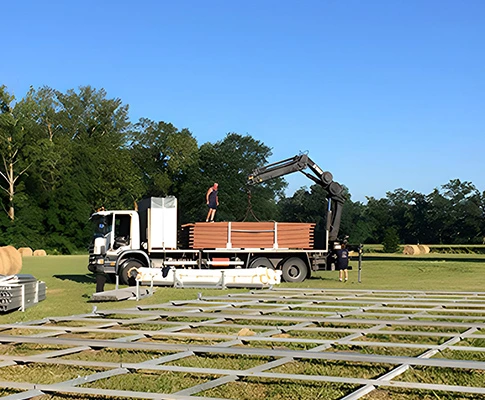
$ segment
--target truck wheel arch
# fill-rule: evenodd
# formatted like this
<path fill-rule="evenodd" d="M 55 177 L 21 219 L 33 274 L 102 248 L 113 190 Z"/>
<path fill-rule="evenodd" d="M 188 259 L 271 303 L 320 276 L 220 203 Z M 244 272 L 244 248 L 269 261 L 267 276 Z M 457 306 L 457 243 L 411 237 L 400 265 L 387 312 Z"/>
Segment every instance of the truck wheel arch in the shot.
<path fill-rule="evenodd" d="M 144 252 L 140 251 L 128 251 L 120 254 L 116 262 L 115 270 L 117 275 L 121 277 L 123 268 L 125 267 L 128 262 L 132 261 L 136 261 L 139 263 L 139 267 L 147 267 L 151 266 L 149 257 Z"/>
<path fill-rule="evenodd" d="M 269 258 L 265 257 L 258 256 L 250 260 L 248 268 L 252 268 L 263 267 L 274 269 L 275 268 L 273 264 Z"/>
<path fill-rule="evenodd" d="M 151 265 L 150 260 L 146 253 L 142 251 L 125 251 L 120 254 L 117 259 L 115 268 L 119 273 L 119 269 L 121 265 L 129 259 L 135 259 L 142 263 L 144 267 L 148 267 Z"/>

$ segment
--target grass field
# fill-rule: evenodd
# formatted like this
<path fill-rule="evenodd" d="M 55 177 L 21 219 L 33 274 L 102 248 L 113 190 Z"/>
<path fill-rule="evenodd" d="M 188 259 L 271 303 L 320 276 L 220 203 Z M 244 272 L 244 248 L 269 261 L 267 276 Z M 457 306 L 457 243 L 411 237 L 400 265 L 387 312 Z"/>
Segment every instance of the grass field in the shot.
<path fill-rule="evenodd" d="M 485 244 L 474 244 L 472 245 L 427 245 L 433 255 L 440 254 L 473 254 L 485 256 Z M 367 244 L 363 247 L 365 251 L 371 253 L 383 253 L 383 244 Z M 404 245 L 400 245 L 398 253 L 391 253 L 395 254 L 403 253 Z"/>
<path fill-rule="evenodd" d="M 418 290 L 473 291 L 485 291 L 485 259 L 469 262 L 463 254 L 458 260 L 453 256 L 436 260 L 428 260 L 428 255 L 417 258 L 403 258 L 388 260 L 373 259 L 368 261 L 364 259 L 361 274 L 361 283 L 358 283 L 357 262 L 350 262 L 355 267 L 349 274 L 349 281 L 345 283 L 338 282 L 338 272 L 316 272 L 312 278 L 297 284 L 282 283 L 282 287 L 332 288 L 367 289 Z M 46 282 L 47 290 L 47 299 L 23 312 L 16 312 L 0 316 L 0 323 L 8 323 L 38 319 L 48 316 L 63 316 L 90 312 L 94 305 L 89 301 L 95 290 L 95 278 L 87 269 L 88 256 L 49 256 L 25 258 L 21 273 L 34 275 L 37 279 Z M 205 295 L 220 295 L 222 290 L 157 288 L 154 296 L 140 300 L 140 304 L 162 303 L 169 300 L 182 299 L 195 299 L 200 291 Z M 103 303 L 103 308 L 119 308 L 121 303 Z M 225 290 L 225 292 L 244 292 L 248 289 Z M 114 289 L 114 284 L 106 284 L 106 290 Z M 130 306 L 131 301 L 125 301 L 126 307 Z"/>
<path fill-rule="evenodd" d="M 347 283 L 338 282 L 337 272 L 318 272 L 310 279 L 298 284 L 281 284 L 281 288 L 323 288 L 447 291 L 484 291 L 485 271 L 485 259 L 452 256 L 438 259 L 425 257 L 386 259 L 373 258 L 363 261 L 362 282 L 357 282 L 356 262 Z M 231 293 L 247 294 L 248 289 L 223 290 L 157 288 L 154 295 L 139 302 L 130 301 L 95 304 L 89 301 L 95 289 L 94 277 L 86 271 L 87 256 L 49 256 L 24 259 L 23 273 L 31 274 L 47 284 L 47 299 L 23 312 L 18 311 L 0 316 L 0 324 L 36 320 L 44 317 L 65 316 L 91 312 L 94 305 L 106 310 L 165 303 L 170 300 L 194 300 L 201 291 L 205 298 Z M 248 377 L 239 381 L 205 391 L 204 396 L 243 399 L 336 399 L 355 389 L 356 385 L 265 380 Z M 92 384 L 93 388 L 132 390 L 172 393 L 217 377 L 185 373 L 146 371 L 112 378 Z M 352 376 L 371 378 L 388 372 L 392 365 L 355 363 L 350 365 L 337 361 L 320 362 L 315 360 L 288 363 L 272 370 L 277 373 Z M 49 384 L 99 372 L 95 369 L 81 366 L 27 364 L 0 368 L 0 380 L 15 381 L 20 374 L 22 381 Z M 457 371 L 452 374 L 438 368 L 416 367 L 402 375 L 408 381 L 478 386 L 483 388 L 484 376 L 483 371 Z M 204 368 L 245 369 L 271 361 L 270 359 L 240 356 L 206 356 L 196 355 L 171 363 L 181 368 L 194 367 Z M 141 362 L 157 356 L 149 351 L 138 351 L 106 348 L 102 350 L 82 352 L 65 358 L 72 360 L 90 360 L 116 362 Z M 481 395 L 442 393 L 383 388 L 374 391 L 363 399 L 472 399 L 485 398 Z M 376 335 L 368 334 L 361 341 L 392 341 L 406 345 L 426 342 L 440 344 L 446 339 L 435 335 L 433 327 L 420 328 L 410 327 L 406 330 L 422 329 L 429 336 L 388 335 L 394 328 L 390 327 Z M 0 354 L 30 355 L 46 350 L 53 351 L 62 348 L 51 344 L 24 343 L 16 345 L 2 345 Z M 294 331 L 291 336 L 319 340 L 337 340 L 349 333 L 330 332 L 324 335 L 305 331 Z M 203 332 L 218 335 L 233 335 L 240 329 L 227 326 L 207 326 L 188 330 L 187 333 Z M 409 347 L 401 347 L 382 349 L 377 345 L 372 351 L 378 353 L 405 356 L 416 356 L 420 351 Z M 333 347 L 334 351 L 367 352 L 369 347 L 350 346 L 344 344 Z M 163 343 L 205 344 L 198 339 L 163 338 Z M 251 318 L 242 322 L 253 326 L 256 332 L 265 330 L 265 321 Z M 104 398 L 69 395 L 47 395 L 41 399 Z M 124 335 L 106 330 L 101 337 L 96 333 L 95 338 L 110 340 Z M 29 335 L 42 334 L 41 330 L 15 330 L 10 335 Z M 162 327 L 143 323 L 130 329 L 157 330 Z M 93 334 L 71 332 L 63 338 L 89 337 Z M 248 348 L 272 346 L 258 338 Z M 174 317 L 170 321 L 197 321 L 197 315 L 191 318 L 186 316 Z M 367 325 L 365 318 L 350 327 L 365 330 Z M 485 339 L 473 339 L 472 346 L 484 346 Z M 293 350 L 308 350 L 316 345 L 308 344 Z M 11 390 L 0 391 L 0 395 L 13 394 Z M 130 318 L 120 313 L 111 318 Z M 477 315 L 485 316 L 485 310 L 476 310 Z M 474 353 L 482 362 L 484 353 Z M 443 357 L 455 358 L 455 355 L 443 353 Z M 334 327 L 349 328 L 335 322 Z M 311 307 L 300 311 L 311 313 Z M 111 283 L 105 289 L 115 288 Z M 447 329 L 439 328 L 442 335 Z M 433 318 L 432 311 L 427 317 Z"/>

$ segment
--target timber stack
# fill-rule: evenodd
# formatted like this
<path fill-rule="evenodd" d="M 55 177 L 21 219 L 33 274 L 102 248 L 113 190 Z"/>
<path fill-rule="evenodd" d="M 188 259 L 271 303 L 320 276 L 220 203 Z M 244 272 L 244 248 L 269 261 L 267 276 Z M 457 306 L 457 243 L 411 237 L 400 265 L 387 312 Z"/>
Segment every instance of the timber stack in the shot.
<path fill-rule="evenodd" d="M 286 249 L 314 249 L 314 235 L 315 223 L 309 223 L 263 222 L 215 222 L 213 223 L 201 222 L 200 223 L 188 224 L 182 226 L 180 240 L 183 247 L 194 249 L 206 249 L 210 248 L 217 249 L 235 248 L 242 249 L 255 248 Z"/>

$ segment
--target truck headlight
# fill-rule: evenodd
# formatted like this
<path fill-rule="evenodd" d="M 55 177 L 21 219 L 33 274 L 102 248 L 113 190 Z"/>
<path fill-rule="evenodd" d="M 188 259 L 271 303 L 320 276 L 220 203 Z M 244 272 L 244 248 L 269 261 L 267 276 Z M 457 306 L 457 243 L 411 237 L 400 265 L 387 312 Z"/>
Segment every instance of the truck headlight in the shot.
<path fill-rule="evenodd" d="M 104 263 L 104 259 L 100 258 L 101 259 L 97 259 L 97 264 L 99 264 L 103 265 Z"/>

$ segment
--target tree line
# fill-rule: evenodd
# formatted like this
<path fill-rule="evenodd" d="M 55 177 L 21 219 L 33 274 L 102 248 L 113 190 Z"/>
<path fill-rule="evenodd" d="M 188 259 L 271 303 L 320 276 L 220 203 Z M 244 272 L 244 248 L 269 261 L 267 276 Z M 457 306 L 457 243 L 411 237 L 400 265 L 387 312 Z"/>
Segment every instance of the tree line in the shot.
<path fill-rule="evenodd" d="M 0 245 L 26 246 L 46 249 L 53 253 L 70 254 L 87 249 L 91 235 L 90 215 L 102 206 L 108 209 L 133 209 L 138 201 L 144 197 L 174 195 L 179 199 L 180 223 L 203 221 L 206 213 L 205 192 L 214 182 L 219 182 L 221 203 L 217 216 L 219 220 L 252 220 L 309 221 L 317 223 L 317 230 L 322 230 L 325 224 L 326 197 L 322 187 L 315 185 L 299 189 L 290 197 L 285 196 L 286 182 L 281 177 L 247 189 L 246 180 L 253 169 L 265 165 L 271 155 L 271 148 L 249 135 L 228 132 L 221 140 L 199 144 L 188 128 L 179 129 L 170 123 L 143 118 L 136 122 L 129 121 L 128 106 L 117 98 L 109 98 L 106 92 L 87 86 L 62 92 L 49 87 L 31 88 L 23 98 L 15 99 L 6 86 L 0 86 L 0 181 L 2 209 L 0 213 Z M 485 193 L 480 193 L 472 183 L 453 180 L 427 195 L 401 189 L 389 193 L 382 199 L 368 198 L 366 203 L 352 201 L 350 192 L 344 208 L 341 232 L 350 236 L 351 241 L 363 243 L 380 243 L 391 228 L 402 243 L 481 243 L 485 229 Z"/>

